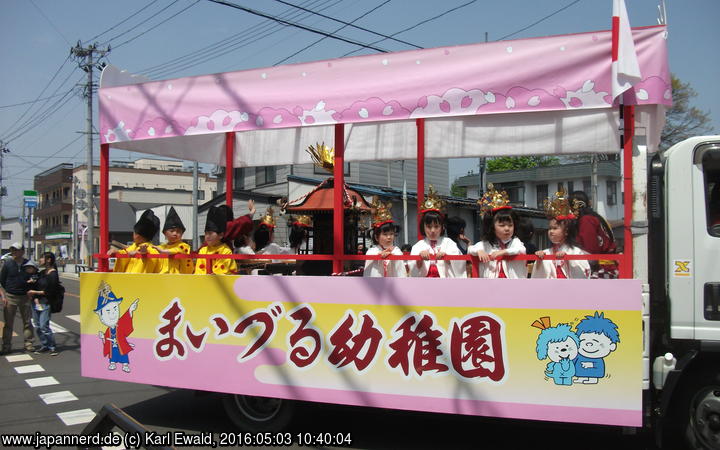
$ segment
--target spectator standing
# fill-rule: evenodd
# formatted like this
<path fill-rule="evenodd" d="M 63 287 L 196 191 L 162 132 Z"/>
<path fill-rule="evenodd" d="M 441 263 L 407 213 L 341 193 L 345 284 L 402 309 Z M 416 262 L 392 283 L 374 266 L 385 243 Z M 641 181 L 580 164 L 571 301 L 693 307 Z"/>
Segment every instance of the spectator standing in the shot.
<path fill-rule="evenodd" d="M 19 311 L 23 322 L 24 344 L 25 351 L 33 351 L 33 331 L 31 323 L 31 305 L 27 296 L 29 275 L 22 269 L 22 265 L 28 260 L 24 258 L 24 245 L 16 242 L 10 246 L 11 258 L 6 260 L 0 272 L 0 295 L 3 304 L 4 324 L 2 339 L 2 353 L 9 353 L 11 349 L 12 334 L 15 315 Z"/>
<path fill-rule="evenodd" d="M 41 345 L 34 353 L 42 353 L 48 351 L 53 356 L 57 355 L 56 345 L 54 335 L 50 327 L 51 313 L 51 306 L 49 297 L 56 295 L 59 289 L 59 279 L 56 264 L 56 259 L 54 253 L 45 251 L 39 260 L 41 271 L 37 280 L 32 287 L 27 293 L 28 298 L 32 301 L 32 309 L 33 319 L 36 325 L 36 332 Z"/>

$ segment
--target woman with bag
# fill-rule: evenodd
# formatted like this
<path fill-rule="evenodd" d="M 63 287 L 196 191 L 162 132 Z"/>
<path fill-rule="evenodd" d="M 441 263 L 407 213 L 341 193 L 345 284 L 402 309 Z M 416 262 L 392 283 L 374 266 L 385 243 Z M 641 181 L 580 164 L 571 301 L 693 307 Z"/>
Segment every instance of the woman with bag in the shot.
<path fill-rule="evenodd" d="M 55 255 L 51 252 L 44 252 L 39 261 L 41 271 L 37 280 L 27 294 L 31 301 L 33 320 L 41 345 L 34 353 L 41 353 L 49 351 L 52 356 L 58 355 L 54 335 L 50 327 L 51 309 L 51 304 L 50 297 L 56 295 L 59 290 L 60 283 L 56 265 L 56 260 Z"/>

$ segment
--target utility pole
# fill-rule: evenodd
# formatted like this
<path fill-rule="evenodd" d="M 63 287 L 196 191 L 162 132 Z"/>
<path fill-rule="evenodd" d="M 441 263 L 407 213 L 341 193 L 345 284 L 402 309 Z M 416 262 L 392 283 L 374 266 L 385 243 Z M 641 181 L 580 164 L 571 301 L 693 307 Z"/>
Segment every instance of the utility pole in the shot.
<path fill-rule="evenodd" d="M 2 215 L 2 197 L 6 196 L 7 192 L 6 188 L 3 184 L 3 177 L 4 155 L 10 152 L 7 148 L 4 142 L 0 140 L 0 251 L 4 250 L 2 247 L 2 222 L 4 219 Z"/>
<path fill-rule="evenodd" d="M 87 140 L 86 159 L 87 174 L 86 181 L 86 191 L 88 195 L 87 224 L 88 228 L 87 235 L 88 266 L 93 268 L 92 256 L 95 252 L 94 233 L 94 221 L 93 168 L 93 111 L 92 109 L 94 85 L 93 80 L 93 70 L 96 66 L 100 71 L 104 67 L 98 64 L 98 60 L 111 51 L 109 46 L 104 50 L 97 48 L 97 42 L 87 47 L 82 47 L 81 42 L 79 40 L 77 45 L 70 50 L 71 54 L 77 59 L 79 67 L 87 73 L 87 83 L 85 87 L 85 96 L 87 100 L 86 135 Z M 96 53 L 98 56 L 97 60 L 93 60 Z"/>

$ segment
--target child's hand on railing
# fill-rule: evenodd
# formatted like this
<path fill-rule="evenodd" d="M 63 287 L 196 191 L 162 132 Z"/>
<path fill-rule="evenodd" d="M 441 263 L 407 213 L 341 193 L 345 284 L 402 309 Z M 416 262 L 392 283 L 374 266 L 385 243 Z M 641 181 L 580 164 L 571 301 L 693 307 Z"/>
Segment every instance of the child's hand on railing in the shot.
<path fill-rule="evenodd" d="M 545 252 L 541 250 L 535 252 L 535 255 L 541 259 L 544 258 L 545 254 Z"/>
<path fill-rule="evenodd" d="M 490 254 L 490 259 L 494 260 L 498 260 L 500 259 L 507 254 L 507 250 L 498 250 L 500 251 L 495 251 Z"/>
<path fill-rule="evenodd" d="M 477 256 L 481 263 L 488 263 L 490 260 L 490 255 L 484 251 L 482 250 L 478 250 Z"/>
<path fill-rule="evenodd" d="M 445 252 L 441 251 L 440 251 L 436 253 L 436 259 L 441 260 L 439 259 L 443 259 L 446 254 Z"/>

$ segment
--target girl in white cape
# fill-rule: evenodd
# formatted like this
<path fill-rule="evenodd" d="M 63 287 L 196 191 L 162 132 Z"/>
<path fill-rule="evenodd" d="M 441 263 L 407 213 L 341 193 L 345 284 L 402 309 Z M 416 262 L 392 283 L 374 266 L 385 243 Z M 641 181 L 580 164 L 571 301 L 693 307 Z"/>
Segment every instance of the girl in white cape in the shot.
<path fill-rule="evenodd" d="M 391 255 L 403 255 L 402 251 L 394 243 L 395 238 L 399 232 L 400 227 L 393 222 L 392 216 L 390 211 L 391 203 L 383 203 L 375 196 L 372 203 L 373 209 L 372 238 L 374 245 L 366 251 L 366 255 L 379 255 L 384 259 L 380 260 L 366 260 L 363 274 L 364 277 L 406 277 L 407 274 L 404 261 L 398 260 L 387 260 L 386 258 Z"/>
<path fill-rule="evenodd" d="M 462 255 L 455 242 L 444 236 L 444 216 L 441 211 L 445 203 L 437 196 L 431 184 L 421 212 L 421 234 L 425 237 L 412 247 L 411 255 L 419 255 L 421 260 L 410 263 L 412 277 L 457 278 L 467 278 L 466 261 L 444 261 L 443 258 L 447 255 Z"/>
<path fill-rule="evenodd" d="M 509 278 L 514 279 L 527 278 L 526 260 L 504 260 L 505 256 L 523 255 L 527 252 L 521 240 L 515 236 L 515 228 L 518 221 L 517 215 L 509 204 L 509 198 L 505 191 L 496 191 L 491 183 L 487 191 L 479 202 L 483 216 L 483 228 L 485 232 L 483 240 L 469 247 L 468 254 L 478 257 L 480 261 L 479 272 L 479 278 Z"/>
<path fill-rule="evenodd" d="M 532 278 L 550 278 L 561 279 L 578 278 L 590 278 L 590 266 L 587 260 L 568 260 L 562 259 L 567 255 L 583 255 L 587 253 L 578 247 L 574 240 L 577 233 L 577 216 L 570 204 L 564 191 L 560 190 L 556 194 L 555 200 L 545 200 L 545 209 L 549 219 L 548 237 L 553 246 L 535 253 L 541 259 L 535 262 L 532 273 Z M 556 260 L 544 260 L 545 255 L 554 255 Z"/>

